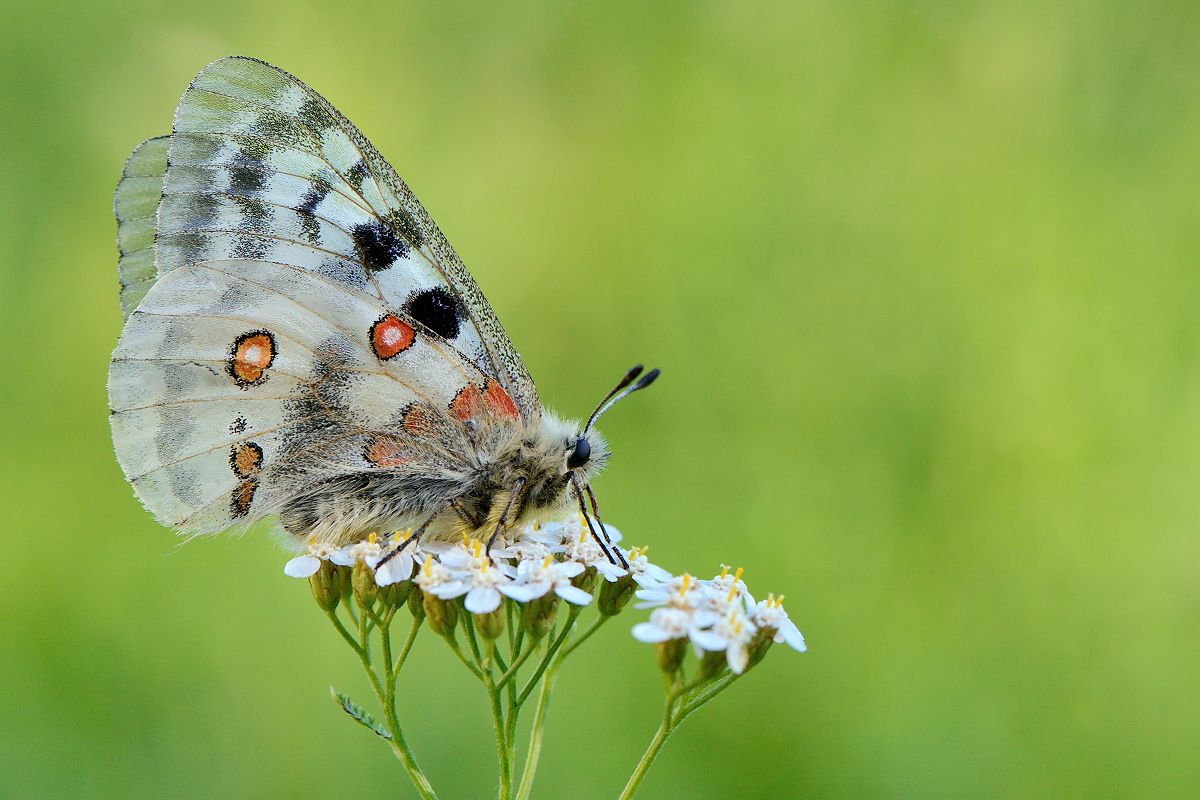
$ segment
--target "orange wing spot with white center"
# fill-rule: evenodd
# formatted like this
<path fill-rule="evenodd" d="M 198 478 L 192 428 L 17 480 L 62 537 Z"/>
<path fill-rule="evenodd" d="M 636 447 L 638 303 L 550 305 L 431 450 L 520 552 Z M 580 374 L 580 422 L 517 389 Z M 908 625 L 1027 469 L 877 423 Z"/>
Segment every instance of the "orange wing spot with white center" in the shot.
<path fill-rule="evenodd" d="M 240 478 L 248 478 L 257 474 L 261 469 L 263 458 L 263 450 L 258 444 L 251 442 L 243 442 L 231 448 L 230 463 L 233 472 Z"/>
<path fill-rule="evenodd" d="M 415 340 L 415 333 L 412 327 L 394 315 L 388 314 L 374 323 L 369 332 L 369 340 L 374 353 L 382 360 L 387 360 L 408 349 Z"/>
<path fill-rule="evenodd" d="M 488 378 L 485 382 L 482 398 L 488 413 L 494 417 L 514 421 L 519 420 L 519 412 L 514 402 L 500 384 Z"/>
<path fill-rule="evenodd" d="M 257 384 L 264 378 L 265 370 L 271 366 L 276 354 L 275 338 L 271 332 L 264 330 L 258 330 L 245 333 L 237 337 L 233 343 L 228 364 L 228 372 L 238 385 L 244 388 Z"/>
<path fill-rule="evenodd" d="M 390 437 L 379 436 L 364 449 L 364 458 L 371 463 L 383 467 L 395 467 L 414 462 L 411 455 L 400 442 Z"/>
<path fill-rule="evenodd" d="M 457 394 L 449 406 L 450 413 L 455 417 L 463 421 L 468 420 L 482 412 L 482 396 L 477 386 L 472 383 L 468 383 Z"/>

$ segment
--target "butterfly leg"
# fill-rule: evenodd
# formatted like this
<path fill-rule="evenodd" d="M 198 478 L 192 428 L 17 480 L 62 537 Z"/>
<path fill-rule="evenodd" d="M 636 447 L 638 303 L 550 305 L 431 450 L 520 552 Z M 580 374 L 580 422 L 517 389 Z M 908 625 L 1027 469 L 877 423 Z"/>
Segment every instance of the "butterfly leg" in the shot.
<path fill-rule="evenodd" d="M 472 530 L 476 530 L 484 524 L 485 520 L 480 520 L 464 508 L 457 499 L 451 501 L 450 505 L 462 521 L 468 525 Z"/>
<path fill-rule="evenodd" d="M 579 502 L 579 508 L 584 520 L 587 525 L 592 537 L 610 562 L 615 565 L 617 561 L 606 546 L 605 541 L 600 538 L 592 524 L 591 519 L 587 513 L 584 497 L 584 492 L 580 481 L 574 472 L 571 472 L 571 482 Z M 623 557 L 621 562 L 625 563 Z"/>
<path fill-rule="evenodd" d="M 487 551 L 489 560 L 494 566 L 494 561 L 490 555 L 490 551 L 502 528 L 506 525 L 510 513 L 517 497 L 527 480 L 522 477 L 517 479 L 510 493 L 508 501 L 504 510 L 501 514 L 498 520 L 495 528 L 487 543 Z"/>
<path fill-rule="evenodd" d="M 391 550 L 383 557 L 379 561 L 375 567 L 376 571 L 406 548 L 410 544 L 415 541 L 419 541 L 419 539 L 437 517 L 453 504 L 453 501 L 443 505 L 430 515 L 422 525 L 399 545 Z"/>
<path fill-rule="evenodd" d="M 588 496 L 594 517 L 599 525 L 600 529 L 605 541 L 610 545 L 620 561 L 623 568 L 628 569 L 629 565 L 620 551 L 613 543 L 608 534 L 599 514 L 597 501 L 594 493 L 589 484 L 584 484 L 584 488 Z"/>

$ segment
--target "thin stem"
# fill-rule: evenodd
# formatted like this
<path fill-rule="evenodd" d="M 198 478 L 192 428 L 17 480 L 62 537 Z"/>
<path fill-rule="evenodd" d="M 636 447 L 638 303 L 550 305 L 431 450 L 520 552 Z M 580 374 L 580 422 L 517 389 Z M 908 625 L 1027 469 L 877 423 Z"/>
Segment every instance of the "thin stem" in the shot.
<path fill-rule="evenodd" d="M 483 679 L 488 692 L 493 718 L 499 765 L 499 773 L 500 783 L 498 800 L 509 800 L 511 794 L 512 768 L 505 716 L 502 706 L 502 692 L 498 690 L 492 680 L 492 671 L 489 667 L 483 673 Z"/>
<path fill-rule="evenodd" d="M 332 623 L 342 637 L 355 651 L 361 658 L 363 653 L 358 643 L 345 627 L 337 616 L 335 610 L 328 610 L 326 613 Z"/>
<path fill-rule="evenodd" d="M 399 656 L 392 671 L 393 675 L 393 681 L 395 681 L 395 677 L 403 667 L 420 628 L 425 618 L 414 618 L 410 632 L 403 646 Z"/>
<path fill-rule="evenodd" d="M 524 650 L 496 683 L 496 688 L 502 688 L 514 678 L 518 670 L 535 650 L 532 645 Z"/>
<path fill-rule="evenodd" d="M 444 638 L 454 653 L 458 656 L 461 661 L 478 679 L 483 680 L 483 673 L 476 664 L 471 663 L 463 652 L 455 639 L 451 636 L 445 636 Z"/>
<path fill-rule="evenodd" d="M 647 772 L 673 730 L 669 719 L 665 718 L 659 728 L 642 758 L 639 762 L 618 800 L 628 800 L 633 797 L 644 778 Z"/>
<path fill-rule="evenodd" d="M 567 620 L 564 624 L 562 630 L 547 649 L 546 653 L 539 665 L 522 690 L 516 701 L 517 706 L 523 705 L 559 649 L 567 638 L 577 618 L 582 611 L 582 607 L 571 605 Z"/>
<path fill-rule="evenodd" d="M 530 741 L 520 783 L 514 800 L 527 800 L 531 792 L 544 735 L 546 717 L 558 669 L 562 659 L 558 658 L 546 674 L 541 689 L 530 736 Z"/>
<path fill-rule="evenodd" d="M 599 615 L 585 631 L 567 645 L 564 649 L 561 657 L 565 658 L 594 633 L 611 617 Z"/>
<path fill-rule="evenodd" d="M 468 640 L 473 656 L 477 665 L 482 665 L 483 659 L 475 634 L 473 616 L 467 611 L 460 600 L 458 613 Z"/>
<path fill-rule="evenodd" d="M 673 725 L 676 727 L 684 720 L 698 709 L 721 693 L 741 676 L 732 673 L 715 682 L 695 698 L 682 705 L 676 715 Z"/>

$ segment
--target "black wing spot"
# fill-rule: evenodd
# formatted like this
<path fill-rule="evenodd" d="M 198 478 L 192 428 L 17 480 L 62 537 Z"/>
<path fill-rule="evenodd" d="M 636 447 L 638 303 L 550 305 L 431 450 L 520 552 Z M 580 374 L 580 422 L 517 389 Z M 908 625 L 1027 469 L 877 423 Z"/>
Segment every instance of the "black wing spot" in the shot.
<path fill-rule="evenodd" d="M 238 165 L 228 167 L 230 191 L 235 194 L 253 194 L 261 191 L 265 185 L 265 174 L 261 169 L 251 166 Z"/>
<path fill-rule="evenodd" d="M 333 126 L 333 120 L 324 107 L 317 100 L 309 98 L 301 107 L 298 112 L 298 117 L 307 125 L 315 130 L 320 131 Z"/>
<path fill-rule="evenodd" d="M 363 182 L 367 175 L 367 169 L 365 163 L 360 160 L 347 171 L 346 179 L 350 186 L 357 192 L 361 194 Z"/>
<path fill-rule="evenodd" d="M 404 312 L 444 339 L 451 340 L 457 338 L 461 325 L 462 312 L 458 301 L 443 287 L 435 287 L 410 295 L 404 306 Z"/>
<path fill-rule="evenodd" d="M 367 270 L 374 272 L 388 269 L 395 261 L 405 256 L 409 250 L 409 246 L 391 230 L 378 221 L 367 224 L 359 224 L 352 229 L 351 235 L 357 246 L 361 257 Z"/>

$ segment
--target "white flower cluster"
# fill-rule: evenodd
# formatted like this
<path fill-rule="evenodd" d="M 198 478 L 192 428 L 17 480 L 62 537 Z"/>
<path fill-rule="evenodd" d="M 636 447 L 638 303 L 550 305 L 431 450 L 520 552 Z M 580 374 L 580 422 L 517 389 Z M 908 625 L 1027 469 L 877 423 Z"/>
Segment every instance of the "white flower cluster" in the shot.
<path fill-rule="evenodd" d="M 410 579 L 424 592 L 446 601 L 464 596 L 464 607 L 473 614 L 489 614 L 498 608 L 504 595 L 524 604 L 552 592 L 569 603 L 581 606 L 591 603 L 592 595 L 572 584 L 572 580 L 591 567 L 608 582 L 614 582 L 629 574 L 639 586 L 658 585 L 672 576 L 646 560 L 644 549 L 627 551 L 616 546 L 622 535 L 614 528 L 605 526 L 613 548 L 619 551 L 630 569 L 612 563 L 592 537 L 587 525 L 579 517 L 542 526 L 530 526 L 511 542 L 487 552 L 483 543 L 465 538 L 463 542 L 453 544 L 441 541 L 410 544 L 375 571 L 376 584 L 383 586 Z M 360 559 L 373 569 L 392 548 L 404 541 L 409 532 L 396 532 L 391 540 L 380 540 L 373 534 L 366 540 L 339 549 L 323 543 L 312 543 L 305 553 L 287 562 L 284 569 L 287 576 L 308 578 L 319 570 L 322 560 L 349 567 Z"/>
<path fill-rule="evenodd" d="M 711 652 L 724 652 L 730 671 L 739 675 L 749 666 L 751 645 L 757 642 L 784 642 L 801 653 L 807 649 L 803 637 L 782 607 L 783 596 L 756 603 L 741 578 L 742 569 L 731 575 L 727 567 L 711 580 L 699 580 L 686 573 L 635 593 L 642 602 L 634 608 L 653 608 L 649 621 L 635 625 L 631 633 L 640 641 L 653 644 L 689 638 L 699 657 Z"/>

